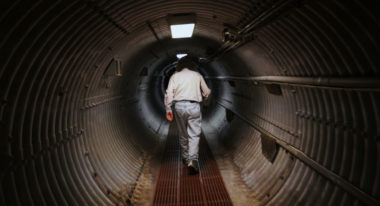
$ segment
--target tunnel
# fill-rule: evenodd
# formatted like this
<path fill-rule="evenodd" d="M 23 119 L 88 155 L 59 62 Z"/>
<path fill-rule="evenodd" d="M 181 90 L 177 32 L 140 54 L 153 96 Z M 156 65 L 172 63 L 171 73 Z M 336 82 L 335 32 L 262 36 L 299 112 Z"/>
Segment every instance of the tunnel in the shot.
<path fill-rule="evenodd" d="M 202 135 L 220 177 L 232 205 L 380 205 L 380 3 L 375 0 L 362 1 L 326 0 L 154 0 L 150 1 L 106 0 L 49 1 L 45 0 L 18 1 L 3 0 L 1 4 L 0 21 L 0 95 L 1 170 L 0 205 L 229 205 L 219 201 L 186 204 L 177 199 L 170 203 L 158 203 L 158 181 L 165 172 L 163 168 L 172 125 L 165 118 L 164 96 L 167 83 L 178 62 L 177 54 L 186 54 L 198 60 L 199 70 L 212 91 L 211 106 L 203 110 Z M 192 38 L 172 38 L 170 27 L 171 18 L 192 17 L 195 26 Z"/>

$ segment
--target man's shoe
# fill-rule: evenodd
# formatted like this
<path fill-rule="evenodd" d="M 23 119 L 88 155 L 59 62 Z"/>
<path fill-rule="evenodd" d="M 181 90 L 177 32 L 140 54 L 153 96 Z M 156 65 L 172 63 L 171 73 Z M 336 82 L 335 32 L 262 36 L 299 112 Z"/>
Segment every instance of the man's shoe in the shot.
<path fill-rule="evenodd" d="M 188 165 L 190 172 L 190 174 L 195 174 L 199 173 L 199 164 L 197 160 L 191 160 Z"/>

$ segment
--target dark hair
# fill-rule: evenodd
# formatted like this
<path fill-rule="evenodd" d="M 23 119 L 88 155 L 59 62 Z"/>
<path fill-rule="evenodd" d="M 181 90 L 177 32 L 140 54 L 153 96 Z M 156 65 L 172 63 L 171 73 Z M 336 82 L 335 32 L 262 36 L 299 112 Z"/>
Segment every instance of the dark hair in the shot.
<path fill-rule="evenodd" d="M 184 57 L 180 59 L 179 59 L 176 69 L 177 71 L 181 71 L 182 69 L 187 68 L 191 70 L 196 70 L 198 68 L 198 64 L 197 64 L 195 59 L 191 57 L 187 56 Z"/>

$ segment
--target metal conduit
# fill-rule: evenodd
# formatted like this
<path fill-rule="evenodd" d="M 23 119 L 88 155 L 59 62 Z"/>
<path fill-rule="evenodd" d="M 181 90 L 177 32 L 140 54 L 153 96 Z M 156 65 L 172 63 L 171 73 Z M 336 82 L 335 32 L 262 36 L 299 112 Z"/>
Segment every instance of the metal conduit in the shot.
<path fill-rule="evenodd" d="M 207 79 L 225 80 L 244 81 L 248 81 L 259 82 L 265 84 L 276 84 L 294 86 L 313 87 L 333 89 L 348 90 L 365 90 L 378 91 L 380 88 L 380 78 L 336 78 L 314 77 L 298 77 L 276 76 L 268 76 L 246 77 L 220 76 L 217 76 L 215 77 L 204 77 Z"/>
<path fill-rule="evenodd" d="M 380 96 L 379 92 L 380 20 L 378 1 L 326 1 L 225 0 L 215 1 L 163 1 L 89 1 L 85 0 L 59 1 L 36 0 L 30 1 L 5 1 L 0 2 L 0 146 L 0 205 L 136 205 L 154 203 L 153 196 L 162 151 L 165 145 L 169 126 L 164 118 L 163 91 L 176 61 L 176 54 L 182 51 L 201 58 L 215 55 L 212 61 L 201 63 L 200 68 L 213 92 L 212 106 L 204 112 L 204 132 L 219 167 L 232 203 L 236 205 L 377 205 L 380 200 Z M 194 36 L 189 39 L 171 40 L 167 14 L 193 13 L 197 16 Z M 223 31 L 227 25 L 237 31 L 245 31 L 236 37 L 245 41 L 227 42 L 230 46 L 225 50 Z M 264 144 L 267 136 L 274 138 L 276 151 L 270 160 Z M 242 202 L 237 191 L 244 191 L 248 194 Z"/>

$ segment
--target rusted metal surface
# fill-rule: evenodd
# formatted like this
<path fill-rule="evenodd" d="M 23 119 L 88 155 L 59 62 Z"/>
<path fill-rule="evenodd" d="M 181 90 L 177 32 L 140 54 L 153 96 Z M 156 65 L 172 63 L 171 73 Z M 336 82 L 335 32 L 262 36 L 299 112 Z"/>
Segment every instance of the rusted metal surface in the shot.
<path fill-rule="evenodd" d="M 190 174 L 187 166 L 181 162 L 178 138 L 175 126 L 171 124 L 166 144 L 166 148 L 164 152 L 158 179 L 157 182 L 153 205 L 161 206 L 182 205 L 228 206 L 232 204 L 217 166 L 215 161 L 204 137 L 201 137 L 199 154 L 200 174 Z"/>
<path fill-rule="evenodd" d="M 180 166 L 181 159 L 180 155 L 178 138 L 173 134 L 168 135 L 166 142 L 166 146 L 164 152 L 161 163 L 160 171 L 158 177 L 156 185 L 154 200 L 153 205 L 177 205 L 179 201 L 179 192 L 178 188 L 179 188 L 180 181 L 179 175 L 180 177 L 181 164 Z M 172 124 L 169 131 L 171 131 L 175 128 Z"/>

